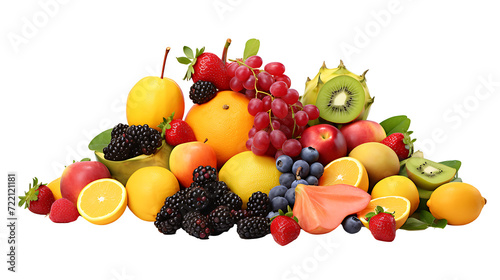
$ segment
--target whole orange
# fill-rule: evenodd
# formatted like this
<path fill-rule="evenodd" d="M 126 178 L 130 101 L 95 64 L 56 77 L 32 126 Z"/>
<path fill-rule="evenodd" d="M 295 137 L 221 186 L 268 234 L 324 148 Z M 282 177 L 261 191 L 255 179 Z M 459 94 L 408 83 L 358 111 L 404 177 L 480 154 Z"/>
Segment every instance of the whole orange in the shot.
<path fill-rule="evenodd" d="M 194 104 L 187 114 L 185 120 L 192 128 L 198 141 L 205 142 L 214 149 L 217 157 L 217 164 L 219 169 L 229 158 L 239 153 L 247 150 L 246 145 L 249 130 L 253 127 L 253 117 L 249 114 L 247 109 L 249 101 L 243 94 L 232 91 L 220 91 L 213 99 L 206 103 L 200 105 Z"/>

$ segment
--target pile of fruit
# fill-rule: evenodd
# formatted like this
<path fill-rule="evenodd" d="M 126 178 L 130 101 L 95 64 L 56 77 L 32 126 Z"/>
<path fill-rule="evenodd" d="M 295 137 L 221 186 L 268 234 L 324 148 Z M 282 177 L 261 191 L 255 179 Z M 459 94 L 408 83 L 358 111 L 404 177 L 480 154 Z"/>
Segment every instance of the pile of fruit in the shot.
<path fill-rule="evenodd" d="M 447 225 L 466 225 L 477 218 L 486 202 L 478 190 L 457 177 L 462 162 L 455 160 L 436 162 L 429 160 L 419 151 L 414 151 L 415 139 L 411 139 L 410 119 L 402 114 L 379 122 L 367 120 L 374 98 L 370 96 L 366 82 L 366 70 L 361 76 L 348 71 L 342 61 L 337 68 L 329 69 L 324 65 L 313 79 L 307 79 L 304 95 L 291 87 L 291 80 L 285 73 L 285 66 L 279 62 L 264 63 L 258 52 L 261 43 L 255 39 L 247 41 L 242 58 L 228 60 L 229 38 L 220 57 L 201 49 L 182 48 L 185 56 L 176 59 L 188 68 L 184 78 L 193 82 L 188 95 L 194 104 L 184 117 L 185 106 L 183 92 L 174 81 L 164 76 L 165 64 L 170 48 L 166 49 L 161 77 L 144 77 L 129 92 L 126 111 L 127 124 L 120 123 L 96 136 L 89 145 L 97 160 L 85 160 L 68 165 L 61 176 L 49 184 L 39 183 L 36 177 L 19 203 L 34 213 L 48 215 L 53 222 L 66 223 L 75 221 L 80 216 L 94 224 L 103 225 L 116 221 L 127 208 L 140 219 L 151 222 L 160 233 L 167 235 L 176 234 L 180 228 L 195 238 L 204 239 L 230 231 L 236 225 L 236 233 L 243 239 L 262 238 L 270 233 L 278 244 L 285 245 L 296 239 L 302 230 L 312 234 L 325 234 L 341 226 L 347 233 L 354 234 L 366 226 L 377 240 L 394 241 L 397 229 L 420 230 L 430 227 L 443 228 Z"/>

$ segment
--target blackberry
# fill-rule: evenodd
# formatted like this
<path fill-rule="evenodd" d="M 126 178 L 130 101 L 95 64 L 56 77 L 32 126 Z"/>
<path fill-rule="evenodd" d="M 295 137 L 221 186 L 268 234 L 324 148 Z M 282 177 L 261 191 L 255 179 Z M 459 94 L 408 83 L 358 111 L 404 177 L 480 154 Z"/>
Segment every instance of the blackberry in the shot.
<path fill-rule="evenodd" d="M 201 186 L 202 186 L 208 182 L 216 182 L 217 180 L 217 169 L 210 166 L 198 166 L 193 172 L 193 182 L 195 182 Z"/>
<path fill-rule="evenodd" d="M 129 141 L 135 146 L 134 151 L 135 155 L 138 151 L 142 154 L 149 155 L 155 153 L 156 149 L 160 147 L 162 143 L 162 138 L 160 133 L 156 129 L 151 128 L 146 124 L 142 126 L 140 125 L 137 126 L 133 125 L 127 128 L 126 132 L 126 136 Z"/>
<path fill-rule="evenodd" d="M 250 213 L 249 211 L 240 209 L 241 210 L 231 210 L 231 214 L 233 217 L 235 222 L 237 222 L 245 218 L 250 217 Z"/>
<path fill-rule="evenodd" d="M 212 211 L 211 211 L 208 217 L 209 226 L 212 230 L 212 235 L 218 235 L 224 232 L 229 231 L 230 228 L 232 228 L 235 222 L 233 216 L 231 215 L 231 211 L 228 207 L 224 206 L 219 206 Z"/>
<path fill-rule="evenodd" d="M 216 205 L 220 205 L 227 206 L 229 209 L 234 210 L 240 210 L 242 206 L 242 200 L 238 195 L 233 192 L 229 191 L 224 194 L 217 200 Z"/>
<path fill-rule="evenodd" d="M 209 228 L 207 216 L 203 215 L 198 211 L 191 211 L 186 214 L 182 222 L 182 228 L 190 235 L 200 239 L 208 239 L 212 229 Z"/>
<path fill-rule="evenodd" d="M 115 138 L 119 136 L 124 136 L 124 134 L 125 134 L 128 127 L 130 127 L 126 124 L 119 123 L 119 124 L 115 126 L 112 130 L 111 135 L 112 138 Z"/>
<path fill-rule="evenodd" d="M 173 234 L 181 227 L 182 219 L 182 209 L 185 191 L 183 190 L 177 192 L 173 195 L 166 198 L 164 204 L 161 209 L 157 214 L 154 224 L 161 233 L 166 234 Z"/>
<path fill-rule="evenodd" d="M 187 190 L 184 196 L 184 207 L 189 211 L 198 211 L 206 209 L 210 204 L 210 200 L 208 196 L 208 194 L 205 190 L 205 189 L 193 183 Z"/>
<path fill-rule="evenodd" d="M 222 196 L 230 191 L 229 188 L 225 182 L 221 181 L 216 181 L 218 182 L 210 182 L 206 184 L 205 184 L 204 188 L 209 192 L 210 197 L 215 203 L 216 205 L 219 200 L 220 200 Z"/>
<path fill-rule="evenodd" d="M 110 142 L 107 146 L 103 148 L 104 158 L 108 160 L 117 161 L 125 160 L 126 159 L 130 158 L 129 154 L 131 147 L 131 143 L 123 136 L 119 136 L 115 138 L 112 138 Z"/>
<path fill-rule="evenodd" d="M 269 204 L 270 204 L 269 198 L 268 198 L 267 194 L 260 191 L 257 191 L 252 194 L 247 203 L 247 211 L 251 212 L 251 216 L 253 216 L 266 217 L 270 210 Z"/>
<path fill-rule="evenodd" d="M 217 92 L 217 88 L 211 83 L 206 81 L 202 81 L 200 80 L 195 83 L 191 86 L 189 94 L 189 98 L 194 102 L 192 103 L 201 104 L 205 103 L 211 100 L 215 96 Z"/>
<path fill-rule="evenodd" d="M 240 220 L 237 224 L 237 232 L 241 239 L 253 239 L 263 237 L 270 233 L 270 220 L 264 217 L 250 217 Z"/>

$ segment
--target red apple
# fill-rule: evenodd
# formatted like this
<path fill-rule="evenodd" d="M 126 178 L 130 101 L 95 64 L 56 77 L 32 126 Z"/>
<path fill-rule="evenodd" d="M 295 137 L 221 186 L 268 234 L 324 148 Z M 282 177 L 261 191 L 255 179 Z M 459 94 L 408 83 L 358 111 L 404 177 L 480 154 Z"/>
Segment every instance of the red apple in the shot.
<path fill-rule="evenodd" d="M 96 180 L 104 178 L 111 178 L 110 172 L 104 164 L 100 162 L 94 161 L 84 161 L 82 162 L 76 162 L 70 165 L 65 168 L 61 177 L 60 184 L 60 188 L 62 197 L 67 199 L 74 203 L 76 207 L 78 197 L 82 189 L 88 184 Z"/>
<path fill-rule="evenodd" d="M 217 167 L 217 159 L 215 151 L 209 144 L 196 141 L 176 145 L 171 152 L 169 160 L 169 166 L 170 170 L 176 177 L 181 185 L 186 188 L 190 186 L 193 181 L 193 170 L 200 166 L 206 166 Z"/>
<path fill-rule="evenodd" d="M 382 126 L 378 123 L 373 121 L 367 120 L 359 120 L 342 127 L 340 130 L 346 140 L 348 153 L 357 146 L 369 142 L 379 142 L 386 138 L 386 133 Z"/>
<path fill-rule="evenodd" d="M 347 155 L 347 148 L 345 139 L 340 130 L 335 127 L 331 125 L 325 124 L 320 124 L 309 127 L 305 129 L 301 136 L 300 141 L 303 147 L 308 147 L 310 146 L 314 148 L 318 151 L 320 156 L 318 161 L 325 166 L 332 161 L 338 158 L 343 157 Z"/>

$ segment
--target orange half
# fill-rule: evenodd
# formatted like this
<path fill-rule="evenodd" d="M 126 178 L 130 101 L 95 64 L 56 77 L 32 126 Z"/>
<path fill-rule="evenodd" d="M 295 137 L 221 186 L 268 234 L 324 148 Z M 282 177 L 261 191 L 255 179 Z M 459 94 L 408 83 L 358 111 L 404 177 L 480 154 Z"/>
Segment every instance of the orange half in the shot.
<path fill-rule="evenodd" d="M 102 225 L 111 223 L 117 220 L 124 212 L 127 206 L 127 195 L 125 187 L 118 180 L 106 178 L 94 181 L 90 183 L 81 191 L 77 201 L 77 209 L 82 217 L 92 223 Z"/>
<path fill-rule="evenodd" d="M 369 202 L 368 206 L 363 210 L 357 213 L 358 218 L 363 224 L 367 228 L 369 228 L 369 224 L 365 218 L 369 212 L 375 212 L 375 207 L 379 206 L 383 207 L 385 212 L 394 212 L 396 223 L 396 229 L 398 229 L 405 223 L 408 218 L 411 207 L 411 203 L 407 198 L 399 196 L 387 196 L 373 199 Z"/>
<path fill-rule="evenodd" d="M 342 157 L 331 162 L 325 167 L 324 172 L 319 181 L 319 185 L 323 186 L 330 185 L 345 184 L 354 186 L 368 192 L 369 184 L 367 171 L 360 161 L 354 158 L 350 157 Z"/>

